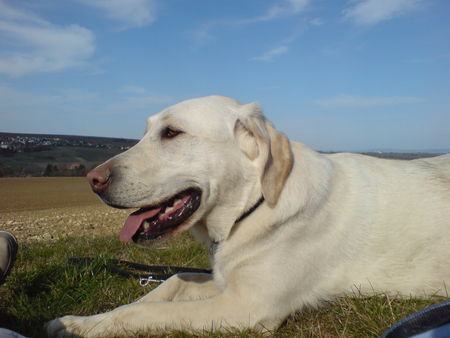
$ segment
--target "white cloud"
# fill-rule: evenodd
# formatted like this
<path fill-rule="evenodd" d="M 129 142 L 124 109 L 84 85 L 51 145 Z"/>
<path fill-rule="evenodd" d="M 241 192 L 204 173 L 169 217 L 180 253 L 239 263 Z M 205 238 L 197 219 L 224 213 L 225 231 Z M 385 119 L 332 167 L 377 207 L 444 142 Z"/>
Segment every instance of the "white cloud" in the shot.
<path fill-rule="evenodd" d="M 359 25 L 373 25 L 385 20 L 391 19 L 396 16 L 401 15 L 414 10 L 418 8 L 423 1 L 423 0 L 361 0 L 359 1 L 351 1 L 352 5 L 344 9 L 343 13 L 345 19 L 353 21 Z"/>
<path fill-rule="evenodd" d="M 275 46 L 277 47 L 272 48 L 258 56 L 251 58 L 251 60 L 256 61 L 264 61 L 268 62 L 272 61 L 277 57 L 286 53 L 289 51 L 290 47 L 298 38 L 302 34 L 309 29 L 310 25 L 309 23 L 305 23 L 301 30 L 297 30 L 291 34 L 286 37 L 282 39 Z"/>
<path fill-rule="evenodd" d="M 141 27 L 151 24 L 156 20 L 157 4 L 156 0 L 78 0 L 83 4 L 103 10 L 110 19 L 120 22 L 124 26 L 120 27 L 123 29 Z"/>
<path fill-rule="evenodd" d="M 0 0 L 0 18 L 7 20 L 16 21 L 14 20 L 20 21 L 24 21 L 33 22 L 37 24 L 44 24 L 47 22 L 33 13 L 22 10 L 16 9 L 12 7 L 6 5 L 6 3 L 2 0 Z"/>
<path fill-rule="evenodd" d="M 0 39 L 3 40 L 2 52 L 0 52 L 0 73 L 14 77 L 37 73 L 59 71 L 82 65 L 92 56 L 95 50 L 94 36 L 92 32 L 85 28 L 78 25 L 61 26 L 52 24 L 34 14 L 9 6 L 0 0 Z"/>
<path fill-rule="evenodd" d="M 281 46 L 272 49 L 266 52 L 259 56 L 252 58 L 252 60 L 261 61 L 273 61 L 273 59 L 277 56 L 284 54 L 288 52 L 289 48 L 288 46 Z"/>
<path fill-rule="evenodd" d="M 389 105 L 408 104 L 418 103 L 424 101 L 424 99 L 415 97 L 394 96 L 388 97 L 369 97 L 359 96 L 341 95 L 314 101 L 315 103 L 321 106 L 326 108 L 349 107 L 360 107 L 383 106 Z"/>
<path fill-rule="evenodd" d="M 323 19 L 319 18 L 315 18 L 311 20 L 310 19 L 309 23 L 314 26 L 320 26 L 324 24 L 325 23 Z"/>
<path fill-rule="evenodd" d="M 275 19 L 281 17 L 295 15 L 304 10 L 311 0 L 286 0 L 281 3 L 270 8 L 265 15 L 261 17 L 262 21 L 270 20 Z"/>
<path fill-rule="evenodd" d="M 263 15 L 255 17 L 240 20 L 238 23 L 243 24 L 259 22 L 269 21 L 277 19 L 296 15 L 305 10 L 307 6 L 312 0 L 284 0 L 269 8 Z"/>
<path fill-rule="evenodd" d="M 235 27 L 239 28 L 244 25 L 254 24 L 258 23 L 267 22 L 279 19 L 288 18 L 299 14 L 306 10 L 308 6 L 313 0 L 278 0 L 276 4 L 266 10 L 262 15 L 244 18 L 240 19 L 222 20 L 211 21 L 203 24 L 199 29 L 189 32 L 188 36 L 193 42 L 196 48 L 203 46 L 214 39 L 214 29 L 221 27 Z M 287 49 L 289 48 L 283 44 L 258 57 L 253 58 L 252 60 L 262 60 L 266 61 L 272 58 L 270 56 L 271 53 L 281 54 L 280 50 Z M 323 24 L 323 22 L 319 17 L 308 22 L 311 25 L 317 26 Z"/>

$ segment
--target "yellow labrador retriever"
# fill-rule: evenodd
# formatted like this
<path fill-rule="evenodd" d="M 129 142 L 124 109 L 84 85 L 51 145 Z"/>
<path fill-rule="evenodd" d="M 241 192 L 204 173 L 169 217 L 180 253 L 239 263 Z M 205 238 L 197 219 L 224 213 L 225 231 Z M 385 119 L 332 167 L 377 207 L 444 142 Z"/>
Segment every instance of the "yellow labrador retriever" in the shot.
<path fill-rule="evenodd" d="M 176 234 L 188 228 L 210 248 L 213 274 L 177 274 L 136 302 L 93 316 L 66 316 L 49 322 L 47 329 L 50 336 L 109 336 L 178 329 L 191 331 L 236 328 L 275 329 L 290 313 L 357 290 L 365 294 L 380 292 L 409 296 L 446 295 L 450 286 L 450 155 L 410 161 L 386 160 L 346 153 L 327 155 L 320 154 L 300 143 L 290 141 L 267 121 L 257 103 L 241 104 L 227 97 L 211 96 L 181 102 L 149 118 L 145 135 L 136 146 L 104 163 L 87 175 L 93 190 L 110 206 L 124 208 L 140 208 L 128 217 L 120 234 L 122 242 L 133 241 L 144 245 L 155 239 Z"/>

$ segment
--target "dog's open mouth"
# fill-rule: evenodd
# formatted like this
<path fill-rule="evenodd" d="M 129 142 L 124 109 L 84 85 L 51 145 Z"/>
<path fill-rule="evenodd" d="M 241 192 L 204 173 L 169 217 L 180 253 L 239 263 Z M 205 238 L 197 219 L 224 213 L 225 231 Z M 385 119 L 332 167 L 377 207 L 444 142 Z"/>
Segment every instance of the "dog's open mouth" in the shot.
<path fill-rule="evenodd" d="M 129 215 L 120 233 L 120 240 L 123 242 L 128 242 L 132 239 L 136 242 L 157 239 L 175 230 L 180 226 L 197 210 L 200 205 L 201 199 L 201 191 L 196 189 L 191 188 L 180 193 L 168 200 L 158 205 L 142 208 Z"/>

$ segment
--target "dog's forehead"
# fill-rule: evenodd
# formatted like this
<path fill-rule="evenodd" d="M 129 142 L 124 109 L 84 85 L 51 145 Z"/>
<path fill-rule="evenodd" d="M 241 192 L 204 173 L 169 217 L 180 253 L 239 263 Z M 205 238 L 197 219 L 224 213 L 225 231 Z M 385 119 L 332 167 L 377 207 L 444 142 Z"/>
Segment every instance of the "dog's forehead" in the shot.
<path fill-rule="evenodd" d="M 207 97 L 194 99 L 183 101 L 167 108 L 155 115 L 149 117 L 148 121 L 149 127 L 161 124 L 164 125 L 170 125 L 174 127 L 187 129 L 193 132 L 205 132 L 215 134 L 220 131 L 223 133 L 224 129 L 228 129 L 231 133 L 235 122 L 238 117 L 239 108 L 243 105 L 230 98 L 219 96 L 212 97 Z"/>

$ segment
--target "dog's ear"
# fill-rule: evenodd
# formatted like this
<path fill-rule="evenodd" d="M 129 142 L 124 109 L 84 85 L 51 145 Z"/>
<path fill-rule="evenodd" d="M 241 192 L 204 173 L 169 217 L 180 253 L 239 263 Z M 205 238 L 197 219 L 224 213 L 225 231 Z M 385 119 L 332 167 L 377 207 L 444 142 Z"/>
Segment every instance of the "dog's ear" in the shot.
<path fill-rule="evenodd" d="M 269 138 L 269 152 L 264 171 L 261 181 L 262 185 L 262 192 L 265 199 L 271 207 L 275 206 L 284 187 L 286 181 L 293 167 L 293 156 L 291 146 L 289 140 L 285 134 L 274 129 L 270 122 L 266 121 L 265 123 Z"/>
<path fill-rule="evenodd" d="M 254 160 L 259 154 L 258 146 L 256 142 L 255 135 L 238 119 L 235 124 L 234 131 L 235 137 L 241 150 L 250 160 Z"/>
<path fill-rule="evenodd" d="M 293 156 L 289 140 L 284 134 L 275 130 L 270 122 L 265 119 L 260 107 L 257 103 L 250 103 L 242 107 L 242 113 L 241 118 L 236 121 L 234 129 L 235 135 L 241 150 L 250 160 L 254 160 L 259 156 L 264 156 L 265 166 L 261 178 L 262 193 L 269 206 L 274 207 L 276 204 L 283 189 L 293 165 Z"/>

